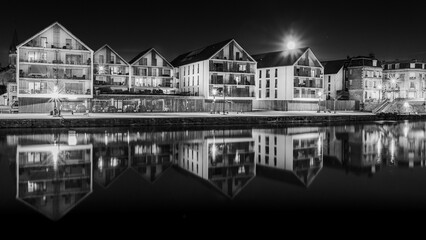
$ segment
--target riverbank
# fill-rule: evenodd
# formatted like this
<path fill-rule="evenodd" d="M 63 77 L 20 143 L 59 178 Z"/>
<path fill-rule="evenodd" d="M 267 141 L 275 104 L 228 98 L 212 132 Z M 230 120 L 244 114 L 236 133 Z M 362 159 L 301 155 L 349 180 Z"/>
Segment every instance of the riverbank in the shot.
<path fill-rule="evenodd" d="M 238 113 L 233 112 L 226 115 L 205 113 L 107 113 L 73 114 L 66 114 L 61 117 L 54 117 L 47 114 L 0 114 L 0 128 L 58 128 L 97 127 L 152 127 L 156 126 L 171 127 L 219 126 L 242 126 L 246 125 L 259 126 L 270 126 L 325 125 L 350 123 L 363 122 L 361 123 L 388 120 L 415 120 L 426 119 L 426 115 L 412 115 L 378 116 L 371 113 L 357 112 L 345 112 L 319 113 L 311 111 L 301 112 L 255 111 L 256 112 Z"/>

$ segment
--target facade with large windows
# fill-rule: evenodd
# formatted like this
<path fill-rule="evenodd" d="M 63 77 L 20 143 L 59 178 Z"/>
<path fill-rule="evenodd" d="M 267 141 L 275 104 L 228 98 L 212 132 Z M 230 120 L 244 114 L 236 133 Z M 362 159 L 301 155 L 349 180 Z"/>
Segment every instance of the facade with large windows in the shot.
<path fill-rule="evenodd" d="M 404 98 L 408 98 L 412 99 L 419 98 L 426 98 L 426 63 L 415 60 L 409 60 L 403 61 L 399 61 L 386 62 L 382 64 L 383 68 L 383 98 L 389 99 Z"/>
<path fill-rule="evenodd" d="M 94 53 L 94 88 L 100 92 L 104 92 L 109 93 L 115 91 L 120 91 L 120 92 L 129 90 L 129 64 L 117 53 L 108 45 L 106 44 Z"/>
<path fill-rule="evenodd" d="M 263 175 L 299 185 L 306 187 L 310 185 L 321 170 L 323 165 L 323 133 L 317 128 L 293 128 L 281 131 L 277 130 L 269 130 L 253 129 L 253 136 L 255 143 L 255 151 L 256 171 L 259 176 Z"/>
<path fill-rule="evenodd" d="M 256 89 L 257 95 L 256 100 L 290 100 L 307 101 L 318 100 L 319 96 L 318 92 L 323 92 L 323 77 L 324 69 L 310 48 L 301 48 L 299 49 L 289 50 L 252 55 L 257 62 L 257 82 Z"/>
<path fill-rule="evenodd" d="M 204 131 L 194 139 L 186 141 L 180 141 L 177 146 L 176 157 L 177 164 L 180 168 L 201 178 L 207 181 L 228 197 L 233 198 L 255 177 L 254 146 L 251 130 L 219 130 L 215 131 Z"/>
<path fill-rule="evenodd" d="M 53 110 L 54 101 L 51 99 L 59 99 L 62 101 L 79 101 L 87 105 L 87 99 L 93 98 L 93 83 L 92 79 L 93 73 L 93 51 L 58 22 L 51 25 L 24 42 L 17 47 L 17 78 L 19 106 L 21 112 L 48 112 Z"/>
<path fill-rule="evenodd" d="M 348 84 L 349 96 L 350 100 L 356 100 L 362 102 L 360 103 L 379 101 L 379 98 L 381 98 L 382 80 L 382 68 L 379 62 L 373 55 L 365 57 L 366 56 L 352 57 L 348 62 L 347 68 L 348 74 Z"/>
<path fill-rule="evenodd" d="M 191 96 L 201 96 L 209 103 L 224 103 L 229 104 L 232 109 L 232 103 L 246 103 L 250 105 L 255 96 L 255 83 L 256 61 L 233 39 L 231 39 L 192 51 L 186 53 L 179 56 L 172 61 L 172 65 L 176 67 L 177 73 L 179 91 Z"/>
<path fill-rule="evenodd" d="M 162 56 L 153 48 L 150 48 L 140 53 L 136 56 L 129 62 L 131 71 L 130 84 L 130 88 L 132 92 L 146 94 L 173 94 L 177 93 L 178 88 L 174 82 L 173 73 L 173 66 Z"/>

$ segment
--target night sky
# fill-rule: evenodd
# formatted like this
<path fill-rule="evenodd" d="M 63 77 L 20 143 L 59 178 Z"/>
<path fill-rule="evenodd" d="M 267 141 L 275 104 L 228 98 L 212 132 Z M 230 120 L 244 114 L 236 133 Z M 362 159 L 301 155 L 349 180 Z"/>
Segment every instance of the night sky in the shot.
<path fill-rule="evenodd" d="M 150 47 L 154 47 L 171 62 L 178 55 L 220 41 L 233 38 L 251 54 L 285 49 L 284 39 L 290 36 L 298 40 L 298 47 L 311 47 L 319 60 L 330 60 L 374 53 L 379 60 L 406 59 L 426 59 L 426 11 L 421 4 L 405 1 L 396 3 L 389 1 L 381 5 L 373 5 L 379 1 L 343 1 L 336 3 L 297 1 L 290 3 L 286 1 L 276 2 L 264 0 L 260 1 L 176 1 L 172 4 L 167 1 L 156 1 L 152 3 L 143 0 L 139 3 L 119 1 L 114 4 L 108 1 L 95 5 L 87 5 L 88 1 L 84 2 L 74 1 L 33 1 L 33 3 L 7 3 L 0 15 L 0 61 L 4 67 L 7 63 L 7 54 L 14 29 L 18 31 L 18 40 L 22 42 L 56 21 L 60 23 L 95 51 L 106 43 L 128 61 L 140 52 Z"/>

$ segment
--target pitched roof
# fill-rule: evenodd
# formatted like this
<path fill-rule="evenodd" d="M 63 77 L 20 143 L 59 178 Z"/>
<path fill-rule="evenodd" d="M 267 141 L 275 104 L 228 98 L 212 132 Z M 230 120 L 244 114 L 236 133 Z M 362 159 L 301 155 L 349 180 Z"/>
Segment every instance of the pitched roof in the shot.
<path fill-rule="evenodd" d="M 51 28 L 56 25 L 60 27 L 64 31 L 70 35 L 70 36 L 76 40 L 83 46 L 87 49 L 92 52 L 93 50 L 90 48 L 82 41 L 74 35 L 71 32 L 58 22 L 54 22 L 54 23 L 50 25 L 41 31 L 34 35 L 30 38 L 18 45 L 17 48 L 21 47 L 37 36 L 45 32 Z"/>
<path fill-rule="evenodd" d="M 229 39 L 224 41 L 210 45 L 206 47 L 194 50 L 180 55 L 174 59 L 171 63 L 173 66 L 178 67 L 184 65 L 189 64 L 200 61 L 206 60 L 210 58 L 221 49 L 235 39 Z"/>
<path fill-rule="evenodd" d="M 143 56 L 150 51 L 154 49 L 155 48 L 150 47 L 152 48 L 149 48 L 141 52 L 131 60 L 129 62 L 130 66 L 131 65 L 137 61 Z"/>
<path fill-rule="evenodd" d="M 126 60 L 123 58 L 113 49 L 107 44 L 104 45 L 97 50 L 94 54 L 94 55 L 103 49 L 106 48 L 110 49 L 111 51 L 123 61 L 124 61 L 125 64 L 128 64 Z"/>
<path fill-rule="evenodd" d="M 273 52 L 259 54 L 253 55 L 251 56 L 258 62 L 257 67 L 260 68 L 274 67 L 281 66 L 289 66 L 294 65 L 299 58 L 310 48 L 307 47 L 305 48 L 300 48 L 292 50 L 288 50 Z"/>
<path fill-rule="evenodd" d="M 341 59 L 343 60 L 339 60 L 325 61 L 321 62 L 324 67 L 324 74 L 335 74 L 340 71 L 340 69 L 344 67 L 348 60 L 346 59 Z"/>

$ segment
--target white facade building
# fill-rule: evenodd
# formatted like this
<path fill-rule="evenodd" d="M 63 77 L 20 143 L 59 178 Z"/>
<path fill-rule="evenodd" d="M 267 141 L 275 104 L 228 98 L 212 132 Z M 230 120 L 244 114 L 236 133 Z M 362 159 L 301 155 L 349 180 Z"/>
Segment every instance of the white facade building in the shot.
<path fill-rule="evenodd" d="M 252 55 L 257 62 L 256 87 L 256 100 L 290 100 L 307 101 L 318 100 L 318 93 L 323 91 L 323 77 L 324 69 L 310 48 L 302 48 L 298 49 Z"/>
<path fill-rule="evenodd" d="M 17 56 L 18 56 L 16 76 L 18 88 L 17 97 L 18 95 L 20 112 L 48 112 L 53 110 L 53 103 L 52 99 L 61 99 L 61 101 L 79 101 L 87 106 L 87 99 L 93 98 L 93 83 L 92 79 L 93 73 L 93 51 L 58 22 L 56 22 L 17 46 Z"/>

